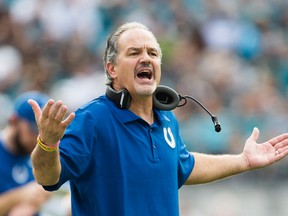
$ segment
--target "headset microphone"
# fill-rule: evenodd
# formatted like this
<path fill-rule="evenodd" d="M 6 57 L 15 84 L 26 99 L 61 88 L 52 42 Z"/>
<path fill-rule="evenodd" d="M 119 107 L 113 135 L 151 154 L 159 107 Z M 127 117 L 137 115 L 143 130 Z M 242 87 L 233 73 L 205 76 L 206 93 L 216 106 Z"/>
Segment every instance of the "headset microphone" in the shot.
<path fill-rule="evenodd" d="M 221 131 L 221 127 L 216 116 L 211 114 L 199 101 L 192 97 L 187 95 L 183 96 L 179 95 L 175 90 L 169 87 L 163 85 L 159 85 L 155 91 L 153 97 L 153 107 L 160 110 L 172 110 L 178 107 L 184 106 L 187 102 L 187 99 L 191 99 L 204 109 L 210 116 L 214 125 L 216 133 Z M 124 89 L 120 91 L 115 91 L 111 86 L 107 86 L 106 92 L 106 96 L 111 100 L 115 102 L 121 109 L 128 109 L 130 105 L 131 101 L 131 96 L 129 92 L 125 89 Z M 183 100 L 185 102 L 181 103 L 179 103 Z"/>
<path fill-rule="evenodd" d="M 216 132 L 220 132 L 221 131 L 221 127 L 217 117 L 216 116 L 211 114 L 205 106 L 201 104 L 198 100 L 193 97 L 187 95 L 183 96 L 179 95 L 175 90 L 166 86 L 160 85 L 159 85 L 154 93 L 153 102 L 154 107 L 164 110 L 171 110 L 177 107 L 179 107 L 183 106 L 187 103 L 187 99 L 191 99 L 195 102 L 209 114 L 212 120 Z M 183 99 L 184 101 L 185 102 L 181 103 L 180 103 Z"/>
<path fill-rule="evenodd" d="M 217 117 L 213 115 L 211 116 L 215 129 L 216 132 L 220 132 L 221 130 L 221 126 L 219 122 Z"/>

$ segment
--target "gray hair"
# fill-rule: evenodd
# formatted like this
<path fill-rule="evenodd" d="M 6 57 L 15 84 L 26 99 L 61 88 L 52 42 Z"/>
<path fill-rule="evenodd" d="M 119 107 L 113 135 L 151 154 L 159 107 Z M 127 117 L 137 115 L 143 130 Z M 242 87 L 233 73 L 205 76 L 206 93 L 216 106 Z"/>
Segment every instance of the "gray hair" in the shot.
<path fill-rule="evenodd" d="M 154 34 L 144 25 L 140 23 L 136 22 L 131 22 L 122 25 L 113 32 L 109 37 L 107 41 L 103 60 L 105 72 L 106 74 L 106 85 L 111 85 L 113 81 L 113 80 L 106 68 L 106 64 L 109 62 L 113 63 L 111 64 L 116 64 L 119 50 L 118 49 L 118 40 L 121 34 L 128 30 L 133 29 L 142 29 L 147 31 L 151 33 L 157 43 L 160 56 L 161 59 L 162 55 L 162 52 L 159 44 Z"/>

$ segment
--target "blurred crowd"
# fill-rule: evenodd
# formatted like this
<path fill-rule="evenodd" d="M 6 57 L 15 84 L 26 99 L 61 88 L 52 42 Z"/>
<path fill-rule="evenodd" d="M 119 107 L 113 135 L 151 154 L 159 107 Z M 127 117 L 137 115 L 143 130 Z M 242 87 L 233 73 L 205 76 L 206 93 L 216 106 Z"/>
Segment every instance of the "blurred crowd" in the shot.
<path fill-rule="evenodd" d="M 155 33 L 163 50 L 162 84 L 172 87 L 181 95 L 190 95 L 196 98 L 218 117 L 223 129 L 219 134 L 215 132 L 209 116 L 197 105 L 189 100 L 185 106 L 175 109 L 175 113 L 179 117 L 183 138 L 189 150 L 210 153 L 236 153 L 241 151 L 245 141 L 256 125 L 260 130 L 260 142 L 280 133 L 288 131 L 288 0 L 181 0 L 177 1 L 169 0 L 51 0 L 0 0 L 0 115 L 0 127 L 5 124 L 11 102 L 19 93 L 29 90 L 39 90 L 49 94 L 53 98 L 63 100 L 72 111 L 89 100 L 105 92 L 105 79 L 102 59 L 107 35 L 122 23 L 130 21 L 138 21 L 146 25 Z M 288 176 L 288 169 L 283 169 L 288 163 L 284 161 L 275 167 L 269 168 L 273 175 L 282 179 Z"/>

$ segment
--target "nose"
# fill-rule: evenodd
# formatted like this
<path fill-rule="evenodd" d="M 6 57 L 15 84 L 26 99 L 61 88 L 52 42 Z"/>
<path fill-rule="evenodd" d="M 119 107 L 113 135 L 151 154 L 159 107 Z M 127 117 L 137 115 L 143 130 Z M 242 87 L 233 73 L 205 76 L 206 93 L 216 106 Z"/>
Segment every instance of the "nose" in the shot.
<path fill-rule="evenodd" d="M 140 63 L 150 63 L 151 61 L 149 54 L 147 51 L 144 51 L 141 56 Z"/>

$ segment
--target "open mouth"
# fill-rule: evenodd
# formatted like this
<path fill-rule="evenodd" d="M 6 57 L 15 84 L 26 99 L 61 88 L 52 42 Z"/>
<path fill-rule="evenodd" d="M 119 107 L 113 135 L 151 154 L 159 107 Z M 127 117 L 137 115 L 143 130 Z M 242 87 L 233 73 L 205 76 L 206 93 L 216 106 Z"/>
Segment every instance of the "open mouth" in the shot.
<path fill-rule="evenodd" d="M 152 77 L 152 72 L 149 70 L 141 70 L 143 71 L 139 71 L 137 74 L 137 77 L 140 79 L 149 79 L 149 81 Z"/>

